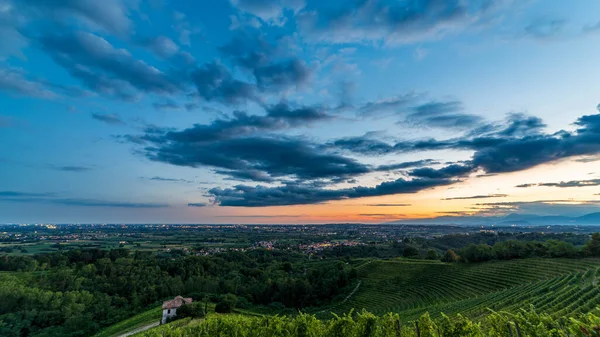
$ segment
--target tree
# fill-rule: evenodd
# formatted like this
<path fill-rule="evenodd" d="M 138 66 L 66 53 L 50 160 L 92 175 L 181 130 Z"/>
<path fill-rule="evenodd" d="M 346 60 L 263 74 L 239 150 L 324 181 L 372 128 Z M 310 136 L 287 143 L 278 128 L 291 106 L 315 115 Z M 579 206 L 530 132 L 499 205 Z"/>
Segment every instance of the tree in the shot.
<path fill-rule="evenodd" d="M 223 296 L 222 296 L 220 300 L 216 305 L 214 310 L 218 313 L 231 313 L 235 307 L 235 306 L 237 302 L 237 298 L 235 295 L 231 294 L 227 294 Z"/>
<path fill-rule="evenodd" d="M 586 243 L 585 249 L 586 253 L 593 256 L 600 256 L 600 233 L 594 233 L 591 240 Z"/>
<path fill-rule="evenodd" d="M 427 260 L 437 260 L 439 257 L 437 251 L 433 249 L 429 249 L 427 252 L 426 257 Z"/>
<path fill-rule="evenodd" d="M 177 309 L 177 317 L 180 318 L 190 317 L 191 318 L 201 318 L 205 316 L 205 313 L 203 307 L 203 303 L 201 302 L 191 302 L 193 303 L 186 304 Z"/>
<path fill-rule="evenodd" d="M 405 247 L 403 253 L 403 257 L 410 258 L 420 257 L 420 254 L 418 249 L 410 246 L 406 246 L 408 247 Z"/>
<path fill-rule="evenodd" d="M 452 249 L 448 249 L 445 253 L 441 260 L 444 262 L 456 262 L 458 261 L 458 257 L 456 253 Z"/>

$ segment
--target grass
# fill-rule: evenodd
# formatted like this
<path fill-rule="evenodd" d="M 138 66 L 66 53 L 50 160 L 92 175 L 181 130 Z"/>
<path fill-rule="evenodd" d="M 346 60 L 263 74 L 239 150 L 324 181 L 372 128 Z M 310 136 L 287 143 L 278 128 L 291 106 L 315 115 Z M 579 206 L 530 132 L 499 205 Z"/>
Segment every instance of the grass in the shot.
<path fill-rule="evenodd" d="M 520 260 L 489 262 L 477 264 L 456 264 L 434 263 L 430 261 L 376 260 L 358 265 L 359 279 L 363 282 L 355 294 L 346 302 L 331 306 L 318 316 L 325 318 L 330 316 L 330 311 L 338 314 L 364 309 L 379 315 L 389 312 L 399 313 L 404 320 L 412 320 L 427 311 L 434 316 L 442 312 L 449 314 L 459 313 L 472 317 L 476 317 L 489 313 L 488 308 L 496 310 L 516 310 L 532 304 L 545 312 L 563 315 L 574 313 L 591 308 L 600 301 L 600 290 L 597 284 L 597 279 L 600 275 L 600 259 L 524 259 Z"/>
<path fill-rule="evenodd" d="M 95 337 L 107 337 L 116 336 L 159 321 L 162 315 L 162 311 L 161 306 L 144 312 L 101 330 Z"/>

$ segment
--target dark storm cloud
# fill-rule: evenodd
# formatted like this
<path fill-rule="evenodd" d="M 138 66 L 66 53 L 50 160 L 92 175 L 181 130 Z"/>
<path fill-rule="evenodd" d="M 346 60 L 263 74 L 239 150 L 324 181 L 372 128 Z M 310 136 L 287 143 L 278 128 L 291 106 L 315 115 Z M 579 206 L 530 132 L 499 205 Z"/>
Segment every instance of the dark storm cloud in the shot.
<path fill-rule="evenodd" d="M 414 193 L 430 188 L 452 184 L 456 180 L 446 179 L 416 179 L 410 180 L 398 179 L 396 180 L 382 183 L 374 187 L 364 187 L 360 186 L 356 187 L 335 190 L 314 188 L 313 186 L 307 186 L 291 184 L 277 187 L 253 186 L 240 185 L 225 189 L 219 188 L 214 188 L 208 191 L 215 197 L 215 202 L 223 206 L 254 207 L 276 206 L 306 204 L 315 204 L 333 200 L 339 200 L 395 194 Z"/>
<path fill-rule="evenodd" d="M 477 199 L 496 198 L 501 198 L 509 196 L 506 194 L 489 194 L 487 195 L 479 195 L 471 196 L 457 197 L 453 197 L 441 199 L 442 200 L 464 200 Z"/>
<path fill-rule="evenodd" d="M 115 48 L 107 41 L 101 37 L 91 33 L 79 32 L 55 34 L 41 35 L 39 42 L 44 50 L 60 65 L 66 69 L 74 77 L 80 80 L 90 89 L 102 94 L 128 100 L 134 99 L 136 90 L 147 93 L 160 94 L 173 94 L 182 90 L 181 83 L 175 79 L 143 61 L 133 58 L 131 54 L 124 50 Z"/>
<path fill-rule="evenodd" d="M 600 186 L 600 179 L 592 179 L 588 180 L 583 180 L 563 181 L 555 183 L 556 182 L 540 183 L 536 183 L 517 185 L 516 187 L 524 188 L 529 187 L 539 186 L 544 187 L 557 187 L 562 188 L 579 187 Z"/>
<path fill-rule="evenodd" d="M 126 124 L 116 115 L 114 114 L 102 114 L 94 113 L 91 115 L 93 119 L 112 125 L 122 125 Z"/>
<path fill-rule="evenodd" d="M 497 8 L 502 2 L 485 1 L 475 2 L 468 2 L 456 0 L 418 0 L 404 1 L 382 0 L 352 0 L 340 2 L 341 6 L 330 10 L 314 11 L 304 11 L 298 15 L 297 20 L 301 31 L 311 39 L 321 42 L 344 43 L 370 43 L 374 41 L 389 44 L 409 43 L 437 38 L 442 34 L 451 31 L 455 32 L 475 24 L 481 24 L 494 17 Z"/>

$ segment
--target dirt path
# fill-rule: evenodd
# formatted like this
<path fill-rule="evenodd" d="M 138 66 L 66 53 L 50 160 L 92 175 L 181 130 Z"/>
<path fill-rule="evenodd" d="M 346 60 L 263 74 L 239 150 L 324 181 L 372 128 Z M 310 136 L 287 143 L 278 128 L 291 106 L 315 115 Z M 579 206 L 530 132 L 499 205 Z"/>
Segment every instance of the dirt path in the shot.
<path fill-rule="evenodd" d="M 155 327 L 159 325 L 160 322 L 157 322 L 150 324 L 136 329 L 131 331 L 117 336 L 118 337 L 128 337 L 136 334 L 150 329 Z"/>

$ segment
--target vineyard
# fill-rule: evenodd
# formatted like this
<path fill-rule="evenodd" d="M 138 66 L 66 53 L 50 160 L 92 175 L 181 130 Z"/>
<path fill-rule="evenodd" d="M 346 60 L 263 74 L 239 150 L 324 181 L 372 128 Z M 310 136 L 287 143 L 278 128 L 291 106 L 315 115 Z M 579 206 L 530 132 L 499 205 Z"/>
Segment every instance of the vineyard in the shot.
<path fill-rule="evenodd" d="M 540 311 L 557 317 L 582 312 L 587 312 L 600 302 L 600 289 L 597 284 L 600 273 L 600 259 L 524 259 L 473 264 L 453 264 L 412 261 L 374 261 L 358 266 L 361 285 L 353 296 L 343 303 L 329 307 L 318 315 L 321 319 L 331 317 L 330 312 L 341 314 L 354 310 L 364 309 L 377 315 L 382 315 L 391 312 L 400 314 L 403 321 L 414 320 L 427 311 L 436 319 L 442 312 L 449 315 L 460 314 L 477 319 L 490 313 L 488 309 L 513 311 L 533 305 Z"/>
<path fill-rule="evenodd" d="M 600 335 L 600 317 L 595 313 L 591 313 L 557 319 L 549 315 L 538 313 L 532 310 L 520 310 L 514 314 L 508 313 L 492 313 L 485 317 L 483 321 L 476 323 L 460 315 L 454 317 L 444 316 L 438 319 L 433 319 L 426 313 L 413 323 L 402 323 L 398 314 L 389 314 L 379 316 L 366 312 L 352 313 L 327 320 L 319 320 L 314 315 L 303 314 L 292 316 L 252 317 L 235 315 L 213 315 L 201 322 L 184 320 L 171 323 L 138 335 L 144 337 L 260 337 L 266 336 L 275 337 L 389 337 L 503 337 L 507 336 L 524 337 L 588 337 Z"/>

